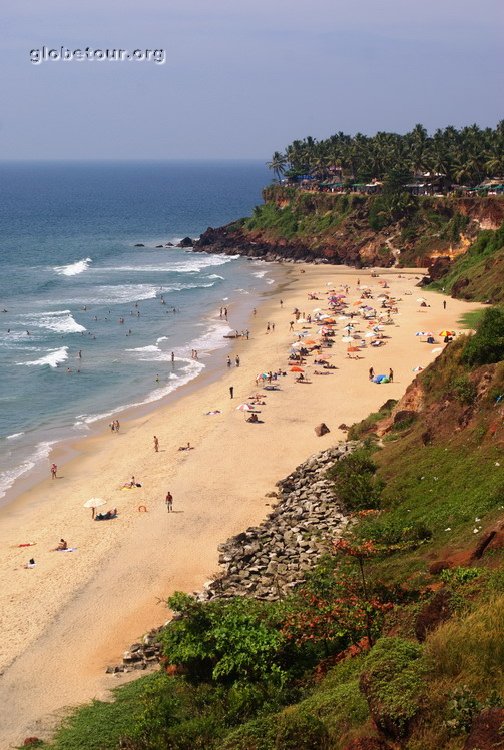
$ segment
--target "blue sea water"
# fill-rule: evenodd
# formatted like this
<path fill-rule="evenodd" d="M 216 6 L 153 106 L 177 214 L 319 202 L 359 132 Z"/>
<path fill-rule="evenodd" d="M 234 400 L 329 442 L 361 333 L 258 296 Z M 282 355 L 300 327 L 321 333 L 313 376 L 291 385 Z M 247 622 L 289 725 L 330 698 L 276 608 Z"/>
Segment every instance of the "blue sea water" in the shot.
<path fill-rule="evenodd" d="M 168 162 L 152 163 L 0 163 L 0 311 L 0 380 L 0 499 L 17 480 L 48 458 L 52 445 L 60 439 L 85 435 L 93 421 L 130 405 L 154 402 L 196 377 L 215 350 L 226 345 L 227 323 L 219 318 L 219 307 L 229 305 L 231 324 L 234 312 L 273 281 L 258 264 L 239 258 L 194 253 L 180 249 L 155 247 L 187 236 L 196 237 L 209 225 L 217 226 L 247 214 L 260 202 L 262 188 L 270 178 L 264 165 L 256 162 L 210 163 Z M 200 353 L 198 362 L 189 357 L 194 347 Z"/>

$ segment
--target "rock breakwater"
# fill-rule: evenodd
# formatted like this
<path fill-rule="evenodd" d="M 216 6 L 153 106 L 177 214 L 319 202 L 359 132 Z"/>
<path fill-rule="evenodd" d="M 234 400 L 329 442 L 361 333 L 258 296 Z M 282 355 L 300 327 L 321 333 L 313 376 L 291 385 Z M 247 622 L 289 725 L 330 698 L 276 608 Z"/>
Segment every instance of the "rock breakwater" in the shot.
<path fill-rule="evenodd" d="M 306 575 L 328 549 L 331 541 L 340 536 L 349 524 L 349 519 L 335 494 L 333 483 L 326 477 L 329 468 L 354 450 L 356 443 L 342 442 L 309 458 L 284 479 L 278 482 L 276 491 L 269 493 L 268 497 L 276 498 L 277 502 L 263 523 L 256 527 L 252 527 L 219 545 L 219 562 L 223 571 L 204 586 L 203 591 L 193 594 L 201 601 L 230 598 L 236 596 L 245 596 L 267 601 L 274 601 L 288 594 L 305 581 Z M 123 664 L 107 668 L 108 673 L 126 672 L 145 669 L 160 659 L 160 633 L 163 627 L 151 631 L 123 654 Z"/>

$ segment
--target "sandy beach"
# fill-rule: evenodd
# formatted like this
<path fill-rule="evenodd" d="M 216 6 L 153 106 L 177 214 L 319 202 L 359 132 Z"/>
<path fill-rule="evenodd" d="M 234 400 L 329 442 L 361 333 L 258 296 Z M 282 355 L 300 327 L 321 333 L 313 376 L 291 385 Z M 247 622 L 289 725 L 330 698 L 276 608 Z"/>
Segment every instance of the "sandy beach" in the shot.
<path fill-rule="evenodd" d="M 217 569 L 217 545 L 233 534 L 260 522 L 270 509 L 267 493 L 274 489 L 274 484 L 310 455 L 346 437 L 337 426 L 357 422 L 391 398 L 399 399 L 415 376 L 414 367 L 430 364 L 443 344 L 430 345 L 414 334 L 418 331 L 460 330 L 459 317 L 480 305 L 449 299 L 444 311 L 442 296 L 415 288 L 421 272 L 381 272 L 390 288 L 385 291 L 401 299 L 392 325 L 385 326 L 386 344 L 374 350 L 368 345 L 359 352 L 360 359 L 348 359 L 342 321 L 337 321 L 335 345 L 327 352 L 336 368 L 319 377 L 310 364 L 305 373 L 311 384 L 298 384 L 287 363 L 289 345 L 301 330 L 301 323 L 289 331 L 293 308 L 308 312 L 327 306 L 327 290 L 349 284 L 349 312 L 358 298 L 357 279 L 370 286 L 375 298 L 368 303 L 376 306 L 380 279 L 341 266 L 279 266 L 277 278 L 283 280 L 249 319 L 250 339 L 238 339 L 230 352 L 232 367 L 226 367 L 227 352 L 222 353 L 222 373 L 202 386 L 182 389 L 178 398 L 152 412 L 124 421 L 117 436 L 104 424 L 98 435 L 81 441 L 76 447 L 79 455 L 62 466 L 57 480 L 46 479 L 0 512 L 0 696 L 3 707 L 0 747 L 5 748 L 29 735 L 44 736 L 55 712 L 94 697 L 101 697 L 129 677 L 105 675 L 105 666 L 119 662 L 123 651 L 143 632 L 166 621 L 168 613 L 162 601 L 175 590 L 198 591 Z M 267 393 L 265 406 L 260 406 L 262 424 L 250 424 L 236 407 L 257 391 L 256 374 L 281 367 L 289 373 L 279 381 L 280 391 Z M 96 523 L 82 504 L 96 495 L 107 502 L 103 509 L 118 507 L 118 519 Z M 369 367 L 379 374 L 394 370 L 394 383 L 378 385 L 369 382 Z M 64 553 L 51 552 L 62 537 L 76 550 Z M 331 433 L 317 438 L 313 428 L 324 421 Z M 173 495 L 173 513 L 167 513 L 164 501 L 168 489 Z M 142 486 L 132 489 L 120 488 L 133 475 Z M 23 568 L 31 556 L 37 561 L 33 569 Z M 319 325 L 313 322 L 308 330 L 314 339 Z M 153 435 L 159 438 L 159 453 L 153 450 Z M 430 307 L 420 307 L 417 298 L 425 297 Z M 318 292 L 319 300 L 307 300 L 310 292 Z M 193 450 L 179 451 L 189 440 Z M 234 355 L 239 354 L 240 367 L 234 366 Z M 359 319 L 359 327 L 367 332 L 367 324 Z M 267 331 L 267 322 L 275 323 L 275 330 Z"/>

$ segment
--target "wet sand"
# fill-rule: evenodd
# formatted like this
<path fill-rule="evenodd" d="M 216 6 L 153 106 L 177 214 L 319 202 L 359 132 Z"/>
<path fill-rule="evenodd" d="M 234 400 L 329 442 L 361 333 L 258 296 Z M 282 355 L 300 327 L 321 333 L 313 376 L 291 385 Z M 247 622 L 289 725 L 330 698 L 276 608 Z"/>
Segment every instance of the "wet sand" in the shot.
<path fill-rule="evenodd" d="M 344 322 L 338 321 L 336 343 L 329 353 L 337 369 L 326 376 L 311 376 L 312 384 L 299 385 L 286 363 L 290 344 L 297 336 L 288 330 L 294 306 L 306 312 L 323 306 L 329 282 L 350 285 L 349 304 L 357 299 L 357 277 L 378 292 L 378 278 L 343 267 L 294 265 L 285 269 L 286 284 L 266 297 L 249 323 L 250 340 L 237 339 L 230 357 L 239 354 L 241 366 L 228 368 L 224 352 L 219 378 L 201 376 L 203 386 L 181 389 L 180 396 L 155 411 L 124 422 L 119 435 L 112 434 L 104 424 L 101 433 L 78 443 L 78 455 L 63 466 L 58 480 L 44 480 L 0 512 L 0 670 L 0 696 L 3 708 L 0 748 L 32 735 L 43 736 L 64 707 L 107 694 L 108 689 L 130 678 L 105 675 L 105 666 L 119 661 L 125 648 L 145 631 L 166 621 L 168 613 L 162 601 L 175 590 L 198 591 L 217 569 L 217 545 L 228 537 L 262 520 L 270 509 L 266 494 L 299 463 L 345 436 L 337 427 L 343 423 L 350 425 L 377 410 L 388 398 L 400 398 L 415 375 L 413 367 L 427 364 L 435 358 L 434 347 L 415 337 L 416 330 L 460 329 L 459 315 L 480 306 L 449 299 L 443 311 L 442 296 L 415 288 L 420 272 L 383 273 L 392 294 L 402 298 L 393 326 L 385 326 L 386 345 L 375 350 L 368 346 L 360 352 L 362 359 L 349 359 L 341 339 Z M 268 392 L 260 417 L 264 424 L 250 425 L 236 407 L 256 391 L 255 374 L 281 367 L 289 372 L 280 382 L 281 392 Z M 95 495 L 106 500 L 106 507 L 118 507 L 118 519 L 95 523 L 82 503 Z M 377 374 L 394 368 L 394 382 L 386 385 L 370 384 L 367 373 L 371 365 Z M 50 552 L 62 536 L 76 551 L 67 553 Z M 313 428 L 323 420 L 331 429 L 330 434 L 318 439 Z M 168 514 L 163 500 L 168 489 L 174 495 L 173 513 Z M 142 488 L 119 489 L 133 474 Z M 23 567 L 30 557 L 36 558 L 36 568 L 28 570 Z M 431 307 L 419 308 L 417 297 L 425 296 Z M 320 301 L 308 301 L 308 292 L 320 292 Z M 153 435 L 159 436 L 159 453 L 153 451 Z M 275 332 L 266 333 L 267 322 L 275 322 Z M 177 451 L 189 441 L 194 450 Z M 32 548 L 17 547 L 26 542 L 37 542 Z M 310 329 L 316 339 L 317 323 Z"/>

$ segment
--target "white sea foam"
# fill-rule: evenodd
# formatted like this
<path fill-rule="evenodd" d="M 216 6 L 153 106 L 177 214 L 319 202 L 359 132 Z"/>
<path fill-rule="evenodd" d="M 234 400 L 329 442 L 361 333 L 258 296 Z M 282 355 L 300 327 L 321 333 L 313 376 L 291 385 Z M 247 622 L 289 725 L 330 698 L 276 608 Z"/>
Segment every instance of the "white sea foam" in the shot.
<path fill-rule="evenodd" d="M 211 274 L 206 277 L 209 279 L 219 279 L 224 280 L 224 277 L 217 274 Z"/>
<path fill-rule="evenodd" d="M 18 466 L 0 473 L 0 498 L 4 497 L 6 493 L 14 483 L 18 479 L 36 466 L 41 461 L 48 457 L 55 441 L 39 443 L 36 447 L 35 452 Z"/>
<path fill-rule="evenodd" d="M 156 344 L 158 344 L 164 340 L 168 340 L 169 337 L 167 336 L 161 336 L 156 339 Z"/>
<path fill-rule="evenodd" d="M 22 365 L 32 366 L 41 365 L 48 365 L 54 368 L 60 363 L 66 361 L 68 358 L 68 346 L 64 346 L 60 348 L 50 350 L 42 357 L 35 360 L 23 362 L 18 362 L 15 364 Z"/>
<path fill-rule="evenodd" d="M 257 278 L 263 278 L 268 272 L 268 270 L 263 270 L 261 271 L 253 272 L 252 275 Z"/>
<path fill-rule="evenodd" d="M 151 272 L 182 273 L 196 273 L 204 269 L 225 264 L 239 257 L 238 255 L 232 256 L 227 256 L 199 254 L 195 254 L 195 257 L 189 260 L 185 260 L 165 263 L 154 263 L 138 265 L 128 265 L 109 267 L 102 267 L 95 270 L 98 272 L 136 272 L 140 273 L 144 272 L 153 273 Z"/>
<path fill-rule="evenodd" d="M 122 284 L 117 285 L 100 285 L 87 292 L 85 296 L 69 298 L 62 301 L 66 304 L 87 305 L 108 305 L 124 303 L 129 303 L 155 298 L 157 293 L 157 289 L 154 285 L 148 284 Z"/>
<path fill-rule="evenodd" d="M 9 440 L 17 439 L 25 434 L 24 432 L 19 432 L 21 433 L 16 433 L 6 436 L 6 439 Z"/>
<path fill-rule="evenodd" d="M 186 358 L 180 358 L 176 357 L 176 363 L 185 362 L 186 364 L 181 369 L 178 375 L 170 372 L 168 384 L 160 387 L 151 392 L 141 401 L 119 407 L 109 412 L 97 415 L 92 415 L 85 417 L 83 421 L 88 425 L 100 420 L 108 418 L 122 411 L 126 408 L 134 408 L 146 405 L 152 403 L 161 399 L 175 390 L 196 378 L 204 366 L 201 362 Z"/>
<path fill-rule="evenodd" d="M 86 331 L 86 328 L 75 321 L 70 310 L 59 310 L 55 311 L 50 311 L 35 313 L 24 314 L 19 316 L 26 328 L 27 329 L 42 328 L 59 333 L 78 333 Z"/>
<path fill-rule="evenodd" d="M 228 340 L 224 336 L 235 329 L 230 328 L 228 324 L 219 320 L 211 322 L 207 330 L 202 335 L 195 338 L 187 345 L 187 349 L 196 349 L 199 354 L 207 354 L 212 351 L 226 346 Z"/>
<path fill-rule="evenodd" d="M 58 275 L 69 276 L 74 276 L 79 274 L 83 272 L 88 269 L 89 265 L 92 263 L 92 259 L 88 257 L 80 260 L 68 265 L 61 266 L 57 266 L 53 269 Z"/>
<path fill-rule="evenodd" d="M 268 279 L 267 278 L 266 283 L 270 284 L 274 284 L 275 282 L 275 280 L 273 279 Z"/>

